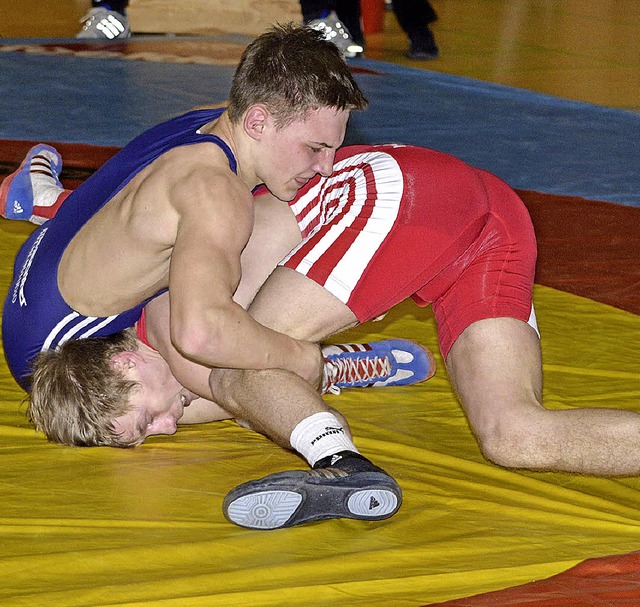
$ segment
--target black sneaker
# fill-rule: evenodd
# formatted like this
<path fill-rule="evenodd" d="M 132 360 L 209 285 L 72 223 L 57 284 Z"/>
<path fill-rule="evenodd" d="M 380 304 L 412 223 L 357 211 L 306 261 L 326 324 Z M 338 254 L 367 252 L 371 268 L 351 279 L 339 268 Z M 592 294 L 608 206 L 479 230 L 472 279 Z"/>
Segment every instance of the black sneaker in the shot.
<path fill-rule="evenodd" d="M 223 512 L 228 520 L 240 526 L 262 530 L 282 528 L 324 519 L 345 518 L 374 521 L 389 518 L 398 511 L 402 501 L 402 492 L 397 482 L 388 474 L 365 458 L 353 452 L 344 452 L 324 459 L 312 470 L 301 470 L 276 473 L 257 480 L 246 482 L 233 489 L 224 499 Z"/>
<path fill-rule="evenodd" d="M 415 36 L 410 39 L 410 47 L 407 53 L 407 58 L 415 60 L 431 60 L 436 59 L 439 55 L 439 49 L 436 43 L 432 31 L 427 27 L 425 32 L 421 33 L 419 36 Z"/>

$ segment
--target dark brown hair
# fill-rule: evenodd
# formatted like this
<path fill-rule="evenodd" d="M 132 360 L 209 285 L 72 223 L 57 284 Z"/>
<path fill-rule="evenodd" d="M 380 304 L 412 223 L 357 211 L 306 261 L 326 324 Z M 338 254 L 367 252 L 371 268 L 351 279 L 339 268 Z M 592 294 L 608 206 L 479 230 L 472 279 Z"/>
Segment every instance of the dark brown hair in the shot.
<path fill-rule="evenodd" d="M 358 110 L 367 108 L 368 102 L 355 81 L 337 46 L 324 38 L 321 32 L 302 25 L 287 24 L 276 26 L 250 44 L 243 54 L 232 83 L 228 108 L 228 115 L 231 122 L 237 124 L 251 105 L 263 102 L 274 116 L 278 127 L 283 127 L 298 119 L 303 119 L 310 110 L 329 107 L 339 110 Z"/>

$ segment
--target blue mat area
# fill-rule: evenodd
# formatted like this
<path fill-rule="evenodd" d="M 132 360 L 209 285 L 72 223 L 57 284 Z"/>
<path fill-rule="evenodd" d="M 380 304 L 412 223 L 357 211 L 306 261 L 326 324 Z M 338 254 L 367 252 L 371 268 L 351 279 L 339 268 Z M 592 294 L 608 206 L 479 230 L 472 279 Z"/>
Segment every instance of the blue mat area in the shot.
<path fill-rule="evenodd" d="M 153 62 L 19 53 L 0 53 L 0 138 L 54 141 L 122 146 L 146 128 L 198 105 L 224 102 L 227 98 L 234 70 L 230 67 Z"/>
<path fill-rule="evenodd" d="M 366 74 L 358 75 L 358 81 L 372 103 L 366 112 L 354 115 L 350 137 L 352 141 L 413 143 L 448 152 L 501 177 L 513 187 L 640 206 L 640 115 L 480 81 L 371 61 L 360 61 L 357 65 L 383 73 L 384 77 Z"/>
<path fill-rule="evenodd" d="M 514 187 L 640 206 L 640 115 L 468 79 L 367 60 L 352 60 L 358 81 L 371 101 L 371 108 L 353 116 L 346 142 L 402 142 L 422 145 L 448 152 L 502 177 Z M 73 142 L 120 146 L 149 126 L 197 105 L 225 101 L 233 73 L 232 67 L 168 63 L 7 52 L 0 53 L 0 138 Z"/>

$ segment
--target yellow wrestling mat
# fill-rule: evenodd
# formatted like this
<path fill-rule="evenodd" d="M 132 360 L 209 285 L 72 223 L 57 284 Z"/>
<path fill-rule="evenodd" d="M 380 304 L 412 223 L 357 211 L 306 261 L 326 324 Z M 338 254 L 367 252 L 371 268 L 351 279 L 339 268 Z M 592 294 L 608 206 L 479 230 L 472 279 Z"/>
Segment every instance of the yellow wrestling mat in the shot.
<path fill-rule="evenodd" d="M 451 390 L 441 358 L 438 373 L 426 384 L 408 388 L 354 390 L 326 398 L 349 418 L 360 450 L 395 476 L 404 490 L 404 506 L 394 518 L 376 523 L 340 520 L 269 532 L 249 531 L 226 522 L 220 509 L 224 495 L 237 483 L 283 469 L 304 467 L 300 459 L 230 422 L 182 428 L 175 437 L 154 437 L 136 450 L 68 448 L 49 443 L 32 429 L 24 416 L 23 393 L 12 379 L 4 361 L 0 367 L 0 442 L 2 453 L 0 539 L 0 603 L 1 607 L 158 606 L 166 607 L 253 606 L 321 607 L 338 606 L 417 606 L 494 590 L 550 576 L 590 557 L 629 552 L 640 547 L 640 478 L 607 480 L 552 473 L 509 472 L 484 461 Z M 640 398 L 640 362 L 637 355 L 640 316 L 546 287 L 536 287 L 535 300 L 543 340 L 546 404 L 551 407 L 594 406 L 637 408 Z M 404 303 L 383 321 L 343 334 L 339 339 L 366 340 L 388 336 L 412 338 L 437 350 L 435 326 L 431 312 Z M 13 258 L 32 226 L 0 219 L 0 285 L 4 296 L 9 283 Z"/>

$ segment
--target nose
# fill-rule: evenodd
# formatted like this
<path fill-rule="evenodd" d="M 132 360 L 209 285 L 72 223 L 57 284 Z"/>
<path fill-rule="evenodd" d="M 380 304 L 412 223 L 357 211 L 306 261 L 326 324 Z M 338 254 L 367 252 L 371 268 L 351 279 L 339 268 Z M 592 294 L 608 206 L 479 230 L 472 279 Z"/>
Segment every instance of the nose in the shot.
<path fill-rule="evenodd" d="M 177 429 L 177 421 L 173 416 L 168 413 L 154 420 L 152 424 L 148 428 L 148 436 L 162 434 L 171 435 L 176 433 Z"/>
<path fill-rule="evenodd" d="M 333 166 L 335 155 L 336 150 L 329 148 L 324 148 L 320 153 L 316 163 L 313 168 L 316 172 L 325 177 L 331 176 L 333 170 Z"/>

